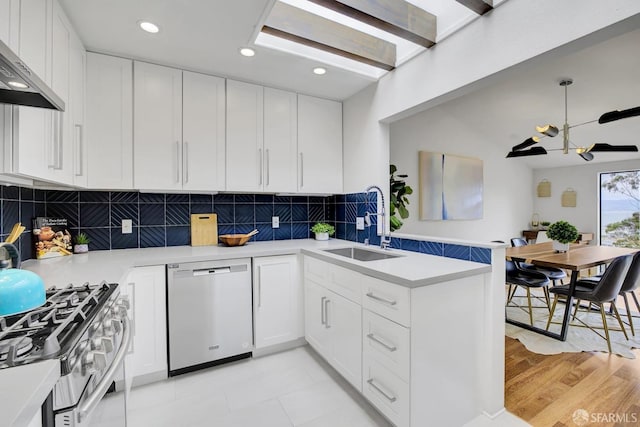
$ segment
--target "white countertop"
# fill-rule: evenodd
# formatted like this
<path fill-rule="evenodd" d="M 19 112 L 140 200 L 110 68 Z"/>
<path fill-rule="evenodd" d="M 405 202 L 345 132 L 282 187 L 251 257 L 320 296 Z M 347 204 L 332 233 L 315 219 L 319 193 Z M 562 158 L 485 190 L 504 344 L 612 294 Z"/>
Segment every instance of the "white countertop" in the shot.
<path fill-rule="evenodd" d="M 27 426 L 39 409 L 53 388 L 60 376 L 60 365 L 58 360 L 54 359 L 11 368 L 0 369 L 0 426 L 15 427 Z"/>
<path fill-rule="evenodd" d="M 289 254 L 304 253 L 368 275 L 405 286 L 416 287 L 492 271 L 490 265 L 393 249 L 387 252 L 403 255 L 398 258 L 383 260 L 363 262 L 324 252 L 323 249 L 357 246 L 375 250 L 379 248 L 342 240 L 318 241 L 311 239 L 252 242 L 240 247 L 208 246 L 194 247 L 188 246 L 97 251 L 69 256 L 43 260 L 30 260 L 23 263 L 22 268 L 32 271 L 41 276 L 47 287 L 60 287 L 68 284 L 99 283 L 104 280 L 108 282 L 121 282 L 130 268 L 135 267 L 176 263 Z"/>

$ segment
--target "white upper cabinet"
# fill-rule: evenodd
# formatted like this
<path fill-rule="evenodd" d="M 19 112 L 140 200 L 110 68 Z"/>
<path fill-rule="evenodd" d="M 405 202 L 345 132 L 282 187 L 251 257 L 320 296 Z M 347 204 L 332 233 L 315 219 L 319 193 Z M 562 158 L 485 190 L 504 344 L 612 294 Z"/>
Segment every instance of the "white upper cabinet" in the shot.
<path fill-rule="evenodd" d="M 183 150 L 182 175 L 183 189 L 195 191 L 225 190 L 225 80 L 221 78 L 184 71 L 183 76 Z"/>
<path fill-rule="evenodd" d="M 227 191 L 295 192 L 297 171 L 297 94 L 290 92 L 273 89 L 251 84 L 227 80 Z"/>
<path fill-rule="evenodd" d="M 170 190 L 210 191 L 223 190 L 225 185 L 225 110 L 224 106 L 225 96 L 224 79 L 136 61 L 134 67 L 134 185 L 136 189 L 165 191 Z"/>
<path fill-rule="evenodd" d="M 343 189 L 343 161 L 342 138 L 342 103 L 308 96 L 298 95 L 298 191 L 302 193 L 341 193 Z"/>
<path fill-rule="evenodd" d="M 87 57 L 87 129 L 83 136 L 81 128 L 78 137 L 82 141 L 86 139 L 88 186 L 93 189 L 133 189 L 133 64 L 130 60 L 88 52 Z"/>
<path fill-rule="evenodd" d="M 17 42 L 17 34 L 15 34 L 18 28 L 14 23 L 19 21 L 19 2 L 15 0 L 0 0 L 0 11 L 3 11 L 0 15 L 0 41 L 3 42 L 15 51 L 18 51 Z"/>
<path fill-rule="evenodd" d="M 149 190 L 182 190 L 182 157 L 183 153 L 182 140 L 182 70 L 139 62 L 134 63 L 134 188 Z"/>
<path fill-rule="evenodd" d="M 268 88 L 264 88 L 264 127 L 263 176 L 263 190 L 267 192 L 280 192 L 293 193 L 297 191 L 296 181 L 297 173 L 297 97 L 295 93 Z"/>
<path fill-rule="evenodd" d="M 227 191 L 261 191 L 263 184 L 263 126 L 263 87 L 256 85 L 235 81 L 227 80 L 227 130 L 226 153 Z"/>

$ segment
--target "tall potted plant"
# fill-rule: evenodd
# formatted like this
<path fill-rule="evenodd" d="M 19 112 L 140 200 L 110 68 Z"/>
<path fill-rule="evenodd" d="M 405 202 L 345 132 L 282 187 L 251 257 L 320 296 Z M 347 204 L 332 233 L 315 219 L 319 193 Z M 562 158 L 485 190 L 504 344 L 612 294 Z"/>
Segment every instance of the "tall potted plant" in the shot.
<path fill-rule="evenodd" d="M 547 232 L 548 237 L 553 240 L 553 247 L 556 252 L 565 252 L 569 250 L 569 244 L 576 241 L 578 239 L 579 235 L 577 228 L 566 221 L 561 220 L 550 225 Z"/>
<path fill-rule="evenodd" d="M 390 206 L 390 231 L 395 231 L 401 228 L 403 224 L 402 219 L 408 218 L 409 214 L 407 207 L 409 200 L 407 196 L 413 193 L 412 187 L 411 189 L 402 178 L 406 178 L 409 176 L 405 174 L 398 174 L 396 177 L 397 167 L 391 163 L 390 168 L 390 193 L 391 197 Z M 398 219 L 397 213 L 400 217 Z"/>

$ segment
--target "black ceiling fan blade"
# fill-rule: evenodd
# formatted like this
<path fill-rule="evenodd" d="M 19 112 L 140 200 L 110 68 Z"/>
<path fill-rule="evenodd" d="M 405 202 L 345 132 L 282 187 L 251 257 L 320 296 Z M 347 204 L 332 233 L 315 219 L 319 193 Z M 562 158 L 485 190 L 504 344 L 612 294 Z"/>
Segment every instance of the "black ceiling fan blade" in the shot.
<path fill-rule="evenodd" d="M 592 152 L 638 152 L 638 147 L 635 145 L 613 145 L 605 143 L 596 143 L 587 151 Z"/>
<path fill-rule="evenodd" d="M 539 142 L 541 140 L 537 137 L 534 136 L 527 139 L 521 143 L 517 145 L 512 147 L 512 151 L 517 151 L 522 150 L 531 146 Z"/>
<path fill-rule="evenodd" d="M 520 157 L 540 155 L 544 155 L 548 153 L 544 147 L 537 146 L 539 147 L 534 147 L 528 150 L 512 151 L 507 154 L 506 158 Z"/>
<path fill-rule="evenodd" d="M 601 124 L 607 123 L 619 120 L 636 116 L 640 116 L 640 106 L 628 109 L 620 111 L 616 110 L 608 112 L 602 114 L 598 120 L 598 123 Z"/>

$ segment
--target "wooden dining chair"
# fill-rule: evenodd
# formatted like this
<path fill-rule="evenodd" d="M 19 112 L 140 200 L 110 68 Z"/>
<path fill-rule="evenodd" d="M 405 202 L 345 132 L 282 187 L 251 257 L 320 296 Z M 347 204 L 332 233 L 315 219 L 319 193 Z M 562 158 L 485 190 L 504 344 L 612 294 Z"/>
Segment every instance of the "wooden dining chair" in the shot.
<path fill-rule="evenodd" d="M 520 268 L 524 270 L 531 270 L 543 273 L 551 280 L 554 286 L 558 285 L 557 281 L 560 281 L 560 284 L 562 284 L 562 280 L 567 277 L 565 271 L 559 268 L 537 266 L 532 264 L 516 261 L 516 265 Z M 523 238 L 512 238 L 511 243 L 512 247 L 519 247 L 528 245 L 527 241 Z"/>
<path fill-rule="evenodd" d="M 616 258 L 611 262 L 604 272 L 600 281 L 599 280 L 594 288 L 592 283 L 587 283 L 581 280 L 577 281 L 573 297 L 578 301 L 577 306 L 579 306 L 579 301 L 586 301 L 590 303 L 586 310 L 589 312 L 592 304 L 598 306 L 600 310 L 605 336 L 603 336 L 591 326 L 577 318 L 577 320 L 607 341 L 608 348 L 610 353 L 612 352 L 609 330 L 606 319 L 606 313 L 603 305 L 611 302 L 613 311 L 622 331 L 628 340 L 628 337 L 619 313 L 615 305 L 615 301 L 621 289 L 632 259 L 632 255 L 625 255 Z M 550 289 L 550 292 L 554 294 L 554 298 L 546 328 L 548 330 L 551 323 L 559 296 L 569 296 L 570 285 L 562 285 Z"/>
<path fill-rule="evenodd" d="M 550 311 L 550 299 L 548 286 L 550 282 L 548 277 L 542 273 L 530 270 L 526 270 L 520 269 L 514 261 L 506 260 L 506 284 L 508 284 L 507 300 L 506 307 L 510 307 L 510 304 L 515 296 L 515 293 L 518 287 L 523 287 L 526 291 L 529 320 L 532 327 L 534 322 L 533 315 L 533 309 L 531 292 L 531 288 L 542 288 L 544 299 L 546 302 L 546 309 Z M 514 307 L 523 308 L 519 305 L 511 305 Z"/>

